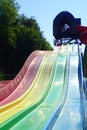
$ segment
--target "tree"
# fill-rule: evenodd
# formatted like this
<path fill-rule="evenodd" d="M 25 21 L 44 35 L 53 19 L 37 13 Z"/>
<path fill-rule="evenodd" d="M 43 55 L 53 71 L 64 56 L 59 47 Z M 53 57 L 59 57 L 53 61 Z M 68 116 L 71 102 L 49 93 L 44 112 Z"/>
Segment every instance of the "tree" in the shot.
<path fill-rule="evenodd" d="M 18 3 L 15 2 L 15 0 L 0 0 L 0 68 L 2 71 L 1 67 L 3 64 L 7 67 L 8 66 L 14 66 L 18 69 L 15 70 L 18 72 L 31 52 L 38 49 L 43 50 L 52 50 L 51 46 L 50 46 L 49 42 L 47 42 L 43 35 L 43 31 L 42 33 L 35 18 L 33 17 L 29 18 L 24 15 L 19 15 L 18 12 L 19 7 Z"/>
<path fill-rule="evenodd" d="M 17 20 L 18 15 L 17 11 L 18 12 L 19 7 L 17 3 L 16 4 L 15 0 L 0 0 L 0 61 L 1 65 L 3 62 L 3 64 L 7 62 L 7 58 L 8 60 L 10 55 L 11 55 L 10 50 L 14 47 L 16 46 L 16 35 L 15 24 Z"/>
<path fill-rule="evenodd" d="M 52 49 L 50 45 L 43 36 L 43 32 L 40 31 L 40 27 L 39 27 L 37 22 L 35 18 L 33 17 L 29 18 L 25 17 L 27 16 L 21 15 L 18 20 L 17 29 L 17 49 L 16 53 L 18 56 L 16 58 L 16 63 L 18 60 L 18 64 L 20 64 L 22 66 L 24 62 L 31 52 L 38 49 L 41 50 L 52 50 Z"/>
<path fill-rule="evenodd" d="M 18 13 L 17 12 L 19 8 L 18 4 L 13 1 L 15 0 L 0 0 L 0 43 L 4 44 L 5 43 L 6 44 L 7 43 L 14 46 L 15 44 L 16 39 L 15 28 L 15 24 L 17 19 Z"/>

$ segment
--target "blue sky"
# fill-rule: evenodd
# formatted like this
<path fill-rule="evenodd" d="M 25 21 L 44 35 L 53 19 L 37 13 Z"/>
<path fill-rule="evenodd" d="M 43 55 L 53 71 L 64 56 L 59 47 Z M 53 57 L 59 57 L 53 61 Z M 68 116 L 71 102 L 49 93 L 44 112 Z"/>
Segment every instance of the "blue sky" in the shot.
<path fill-rule="evenodd" d="M 77 18 L 81 18 L 81 24 L 87 26 L 87 0 L 16 0 L 20 6 L 19 14 L 25 14 L 25 16 L 29 17 L 34 16 L 34 17 L 37 21 L 41 30 L 42 32 L 43 30 L 43 34 L 46 39 L 46 40 L 50 42 L 52 47 L 53 47 L 53 38 L 54 40 L 52 28 L 53 24 L 53 20 L 56 16 L 58 14 L 62 11 L 68 11 L 73 14 L 74 17 Z"/>

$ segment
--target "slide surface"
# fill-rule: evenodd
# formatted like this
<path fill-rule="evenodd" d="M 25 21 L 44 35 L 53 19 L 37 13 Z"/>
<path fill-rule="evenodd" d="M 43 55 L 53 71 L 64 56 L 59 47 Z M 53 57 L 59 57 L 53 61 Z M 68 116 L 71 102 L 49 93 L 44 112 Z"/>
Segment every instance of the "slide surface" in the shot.
<path fill-rule="evenodd" d="M 9 96 L 18 86 L 23 79 L 23 77 L 24 77 L 26 72 L 29 67 L 29 66 L 34 58 L 35 57 L 43 52 L 34 51 L 36 52 L 34 52 L 29 56 L 24 65 L 16 77 L 9 83 L 3 86 L 0 90 L 0 102 Z"/>
<path fill-rule="evenodd" d="M 23 109 L 32 104 L 38 101 L 39 100 L 40 100 L 42 94 L 43 96 L 46 87 L 49 81 L 49 77 L 51 72 L 51 69 L 54 63 L 55 59 L 58 56 L 54 54 L 46 54 L 42 61 L 37 73 L 37 74 L 32 84 L 31 85 L 31 89 L 28 90 L 30 91 L 28 91 L 21 97 L 17 100 L 11 103 L 1 107 L 1 111 L 0 109 L 1 115 L 0 114 L 1 118 L 1 122 L 0 123 L 4 122 L 6 120 L 10 117 L 12 116 Z"/>
<path fill-rule="evenodd" d="M 78 72 L 78 49 L 77 45 L 65 45 L 58 48 L 60 49 L 57 48 L 52 52 L 43 51 L 36 54 L 30 61 L 26 68 L 28 68 L 23 74 L 21 79 L 18 83 L 16 87 L 8 96 L 4 98 L 1 102 L 3 102 L 1 107 L 0 110 L 0 118 L 1 118 L 0 122 L 0 126 L 1 130 L 7 129 L 16 130 L 20 130 L 24 129 L 29 130 L 45 130 L 47 129 L 52 130 L 50 129 L 57 130 L 61 130 L 65 129 L 70 130 L 82 130 L 82 124 L 80 112 L 80 97 L 79 93 Z M 26 83 L 30 81 L 29 75 L 34 73 L 28 73 L 28 76 L 26 76 L 30 69 L 30 72 L 33 68 L 33 72 L 37 71 L 36 72 L 31 81 L 31 84 L 27 85 L 27 89 L 16 98 L 16 97 L 12 100 L 10 100 L 12 95 L 15 95 L 15 92 L 20 92 L 19 86 L 21 82 L 24 82 L 26 77 Z M 29 69 L 28 66 L 32 66 L 33 62 L 34 60 L 34 66 Z M 13 81 L 10 81 L 6 86 L 5 83 L 3 88 L 4 88 Z M 73 95 L 74 91 L 75 93 L 74 98 Z M 24 84 L 25 88 L 26 84 Z M 37 69 L 34 68 L 36 67 Z M 75 106 L 75 111 L 74 109 Z"/>
<path fill-rule="evenodd" d="M 37 56 L 34 58 L 29 66 L 28 70 L 27 70 L 25 75 L 22 80 L 18 85 L 17 87 L 8 97 L 1 101 L 0 106 L 5 105 L 8 103 L 13 101 L 20 97 L 22 94 L 23 96 L 23 92 L 24 94 L 27 90 L 27 88 L 28 90 L 35 76 L 41 61 L 43 57 L 43 55 L 40 56 Z M 8 84 L 11 85 L 9 84 L 14 83 L 12 81 Z M 26 80 L 29 79 L 29 81 Z M 4 88 L 5 90 L 5 87 Z"/>
<path fill-rule="evenodd" d="M 12 128 L 13 130 L 17 129 L 21 130 L 23 126 L 26 130 L 28 130 L 29 127 L 30 130 L 34 129 L 33 130 L 37 129 L 38 130 L 44 129 L 43 128 L 45 124 L 49 119 L 54 111 L 58 105 L 60 105 L 63 99 L 65 92 L 64 81 L 65 73 L 64 73 L 66 68 L 67 56 L 68 55 L 63 54 L 61 55 L 59 55 L 57 59 L 55 68 L 53 68 L 54 74 L 53 80 L 51 84 L 49 84 L 50 89 L 49 90 L 48 94 L 47 95 L 44 99 L 40 104 L 39 106 L 38 104 L 34 111 L 30 112 L 32 113 L 27 113 L 27 115 L 22 117 L 23 119 L 18 122 L 18 126 L 17 124 L 13 127 Z"/>

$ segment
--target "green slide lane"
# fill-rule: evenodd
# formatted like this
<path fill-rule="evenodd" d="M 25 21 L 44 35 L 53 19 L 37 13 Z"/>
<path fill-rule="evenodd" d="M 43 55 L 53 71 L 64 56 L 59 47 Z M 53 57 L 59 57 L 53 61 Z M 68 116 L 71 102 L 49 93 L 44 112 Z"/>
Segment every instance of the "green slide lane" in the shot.
<path fill-rule="evenodd" d="M 68 54 L 66 53 L 67 54 L 63 54 L 59 55 L 57 60 L 55 68 L 53 68 L 54 74 L 53 79 L 53 81 L 51 77 L 51 84 L 48 84 L 50 89 L 47 95 L 46 97 L 45 95 L 43 102 L 41 101 L 36 108 L 32 112 L 28 114 L 27 112 L 27 115 L 23 118 L 22 119 L 22 120 L 12 127 L 12 130 L 22 130 L 23 128 L 27 130 L 41 130 L 49 119 L 57 107 L 57 106 L 61 104 L 64 96 L 65 96 L 65 92 L 64 90 L 66 89 L 65 80 L 66 67 L 67 65 Z"/>

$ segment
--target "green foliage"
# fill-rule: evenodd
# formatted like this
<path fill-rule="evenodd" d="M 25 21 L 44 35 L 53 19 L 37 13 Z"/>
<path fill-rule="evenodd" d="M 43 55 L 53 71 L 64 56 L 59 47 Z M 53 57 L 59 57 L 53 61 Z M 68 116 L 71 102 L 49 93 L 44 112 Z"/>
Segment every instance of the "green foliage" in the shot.
<path fill-rule="evenodd" d="M 50 45 L 43 36 L 43 33 L 41 32 L 39 27 L 35 19 L 33 18 L 35 17 L 28 18 L 25 16 L 23 15 L 19 17 L 19 21 L 17 27 L 18 29 L 19 27 L 17 34 L 17 49 L 18 47 L 16 54 L 17 52 L 18 57 L 16 58 L 16 62 L 17 60 L 19 65 L 19 61 L 22 66 L 25 60 L 32 51 L 37 50 L 52 50 L 52 47 L 51 49 Z M 23 58 L 20 58 L 21 57 Z"/>
<path fill-rule="evenodd" d="M 35 18 L 33 17 L 27 18 L 24 14 L 20 15 L 18 13 L 19 7 L 18 3 L 15 2 L 15 0 L 0 0 L 0 67 L 1 69 L 2 64 L 11 66 L 15 66 L 19 71 L 20 69 L 24 63 L 26 59 L 32 51 L 37 50 L 52 50 L 52 48 L 49 43 L 43 35 L 43 32 L 41 32 L 40 28 Z"/>
<path fill-rule="evenodd" d="M 16 37 L 15 30 L 15 26 L 14 26 L 16 22 L 18 14 L 17 15 L 18 8 L 19 8 L 17 3 L 14 2 L 14 0 L 0 0 L 0 42 L 3 44 L 9 43 L 9 44 L 14 46 L 16 43 L 15 44 Z"/>

